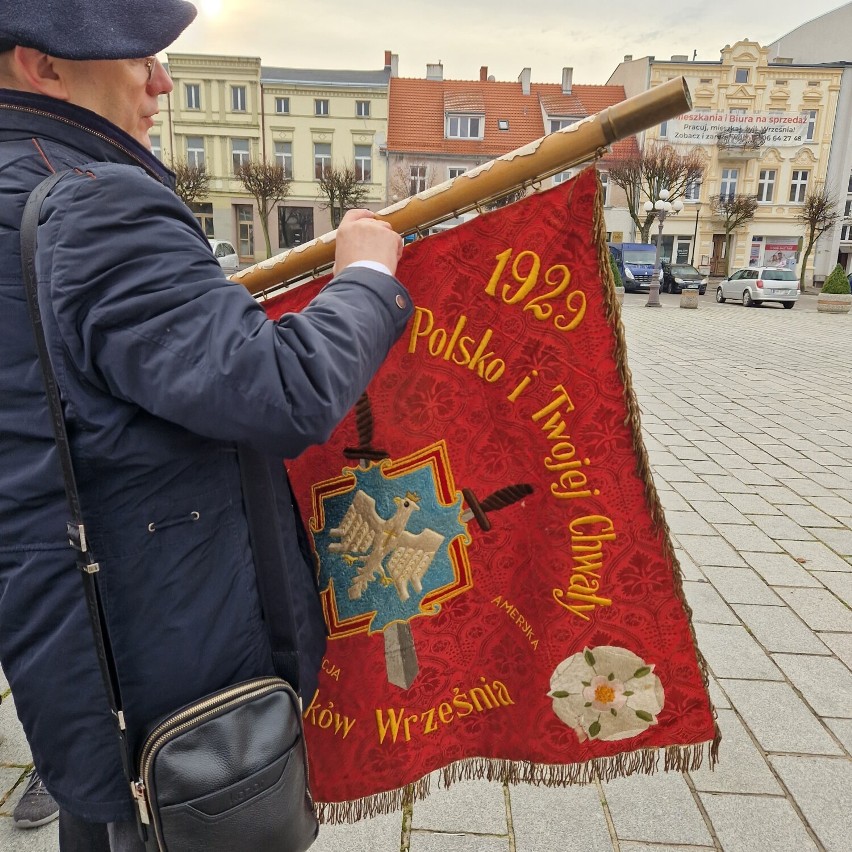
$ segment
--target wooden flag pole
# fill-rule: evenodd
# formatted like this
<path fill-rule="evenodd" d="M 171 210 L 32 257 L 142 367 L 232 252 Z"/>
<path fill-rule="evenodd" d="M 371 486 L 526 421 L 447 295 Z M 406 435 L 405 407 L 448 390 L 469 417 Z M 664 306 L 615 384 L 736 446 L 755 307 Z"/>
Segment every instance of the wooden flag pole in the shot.
<path fill-rule="evenodd" d="M 681 114 L 691 108 L 691 98 L 685 79 L 678 77 L 466 172 L 453 179 L 435 186 L 379 211 L 375 216 L 389 222 L 397 233 L 404 234 L 416 232 L 445 219 L 478 207 L 491 200 L 588 160 L 613 143 Z M 257 295 L 326 268 L 333 263 L 336 231 L 332 231 L 316 239 L 232 274 L 231 279 L 242 284 L 252 293 Z"/>

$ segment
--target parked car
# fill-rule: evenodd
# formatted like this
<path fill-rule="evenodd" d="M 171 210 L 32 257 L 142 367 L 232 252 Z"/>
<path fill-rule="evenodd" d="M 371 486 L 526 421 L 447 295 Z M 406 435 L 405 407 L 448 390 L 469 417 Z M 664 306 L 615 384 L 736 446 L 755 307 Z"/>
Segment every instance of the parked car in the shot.
<path fill-rule="evenodd" d="M 705 295 L 708 279 L 694 267 L 688 264 L 671 264 L 666 261 L 661 261 L 662 275 L 661 291 L 675 294 L 679 293 L 685 288 L 698 286 L 700 295 Z"/>
<path fill-rule="evenodd" d="M 787 309 L 792 309 L 799 295 L 797 275 L 792 270 L 769 267 L 751 267 L 738 270 L 719 283 L 716 292 L 716 302 L 724 303 L 727 299 L 740 300 L 745 307 L 759 306 L 766 302 L 779 302 Z"/>
<path fill-rule="evenodd" d="M 232 272 L 237 270 L 239 265 L 239 258 L 232 244 L 226 241 L 213 239 L 209 239 L 211 247 L 215 256 L 223 270 L 227 272 Z"/>
<path fill-rule="evenodd" d="M 656 254 L 656 247 L 652 245 L 643 243 L 609 243 L 609 249 L 619 271 L 626 292 L 640 292 L 649 290 L 655 266 Z"/>

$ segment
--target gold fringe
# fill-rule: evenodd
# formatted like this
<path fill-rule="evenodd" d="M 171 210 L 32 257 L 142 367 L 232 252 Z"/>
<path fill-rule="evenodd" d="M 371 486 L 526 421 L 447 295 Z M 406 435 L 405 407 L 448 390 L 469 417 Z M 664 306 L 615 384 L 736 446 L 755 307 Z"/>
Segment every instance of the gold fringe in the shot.
<path fill-rule="evenodd" d="M 716 711 L 711 702 L 714 724 L 714 738 L 701 743 L 640 750 L 571 764 L 542 764 L 477 757 L 455 762 L 439 770 L 439 781 L 444 788 L 463 780 L 485 780 L 505 783 L 555 787 L 611 780 L 636 774 L 653 774 L 659 770 L 661 758 L 663 771 L 694 771 L 701 767 L 706 756 L 710 770 L 717 764 L 721 738 Z M 649 459 L 641 435 L 640 411 L 627 362 L 627 346 L 609 260 L 604 215 L 602 187 L 598 178 L 593 225 L 607 321 L 615 337 L 614 355 L 624 390 L 624 397 L 628 413 L 625 422 L 631 429 L 638 474 L 643 481 L 653 523 L 663 533 L 666 555 L 673 570 L 676 593 L 689 619 L 689 628 L 704 687 L 709 700 L 709 677 L 706 662 L 698 648 L 692 622 L 692 612 L 683 594 L 681 567 L 675 554 L 662 506 L 652 477 Z M 383 814 L 391 814 L 426 798 L 430 791 L 430 775 L 396 790 L 345 802 L 316 804 L 320 822 L 330 824 L 350 823 Z"/>

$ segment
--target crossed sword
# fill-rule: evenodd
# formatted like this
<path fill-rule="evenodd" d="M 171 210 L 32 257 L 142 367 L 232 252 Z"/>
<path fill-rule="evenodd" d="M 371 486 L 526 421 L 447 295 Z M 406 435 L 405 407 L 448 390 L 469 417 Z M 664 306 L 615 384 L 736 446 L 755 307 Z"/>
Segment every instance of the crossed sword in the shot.
<path fill-rule="evenodd" d="M 409 622 L 396 621 L 384 628 L 385 657 L 388 681 L 402 689 L 409 689 L 418 674 L 419 668 L 414 641 Z M 462 522 L 475 521 L 483 531 L 488 531 L 493 527 L 488 515 L 519 501 L 533 492 L 533 487 L 528 484 L 516 484 L 501 488 L 480 501 L 471 489 L 462 488 L 461 492 L 468 507 L 461 517 Z M 358 447 L 345 447 L 343 453 L 346 458 L 358 460 L 361 468 L 367 468 L 370 462 L 377 461 L 390 457 L 387 451 L 373 447 L 374 420 L 368 396 L 364 392 L 356 404 L 356 427 L 359 443 Z"/>

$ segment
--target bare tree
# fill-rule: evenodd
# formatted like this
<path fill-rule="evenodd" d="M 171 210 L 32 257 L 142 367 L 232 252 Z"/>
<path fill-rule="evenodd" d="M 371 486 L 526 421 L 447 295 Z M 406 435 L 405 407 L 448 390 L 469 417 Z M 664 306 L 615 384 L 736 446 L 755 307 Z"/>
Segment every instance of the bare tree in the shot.
<path fill-rule="evenodd" d="M 684 197 L 689 186 L 701 181 L 704 173 L 704 163 L 698 148 L 682 154 L 668 144 L 650 143 L 644 151 L 609 160 L 609 179 L 623 189 L 626 195 L 628 211 L 640 234 L 643 242 L 649 242 L 650 230 L 655 217 L 653 213 L 646 213 L 643 208 L 643 198 L 653 202 L 658 198 L 661 190 L 669 190 L 669 202 Z"/>
<path fill-rule="evenodd" d="M 332 227 L 337 229 L 344 214 L 347 210 L 362 206 L 368 195 L 368 190 L 351 164 L 342 166 L 326 166 L 318 179 L 319 189 L 319 195 L 323 209 L 330 209 L 331 213 Z"/>
<path fill-rule="evenodd" d="M 261 160 L 248 160 L 235 168 L 235 175 L 240 181 L 247 192 L 253 196 L 257 204 L 266 245 L 267 257 L 272 255 L 269 227 L 269 216 L 277 204 L 285 200 L 290 191 L 291 179 L 287 177 L 282 165 Z"/>
<path fill-rule="evenodd" d="M 824 232 L 832 228 L 841 218 L 837 200 L 824 187 L 807 193 L 802 207 L 795 220 L 803 225 L 805 230 L 805 250 L 801 261 L 799 287 L 802 293 L 805 289 L 805 272 L 807 261 L 816 242 Z"/>
<path fill-rule="evenodd" d="M 197 200 L 205 198 L 209 192 L 209 175 L 204 164 L 198 165 L 191 165 L 185 160 L 178 160 L 173 167 L 176 179 L 175 192 L 188 207 Z"/>
<path fill-rule="evenodd" d="M 716 217 L 722 220 L 726 240 L 725 253 L 725 274 L 729 274 L 730 268 L 731 242 L 733 232 L 753 218 L 758 207 L 757 196 L 740 194 L 721 194 L 712 198 L 712 210 Z"/>
<path fill-rule="evenodd" d="M 422 189 L 428 189 L 440 182 L 437 168 L 433 165 L 424 165 L 423 163 L 399 162 L 392 167 L 389 174 L 388 181 L 391 200 L 395 201 L 409 197 L 417 193 L 416 186 L 422 179 Z M 423 171 L 417 178 L 412 176 L 411 166 Z"/>

